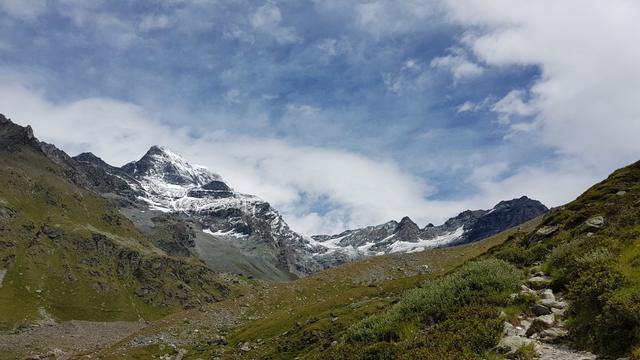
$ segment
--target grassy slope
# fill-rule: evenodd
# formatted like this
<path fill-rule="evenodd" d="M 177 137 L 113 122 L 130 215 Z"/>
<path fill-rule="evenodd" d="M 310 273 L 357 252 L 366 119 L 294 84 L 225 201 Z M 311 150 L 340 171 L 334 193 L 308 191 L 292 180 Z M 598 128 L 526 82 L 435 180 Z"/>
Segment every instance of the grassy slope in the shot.
<path fill-rule="evenodd" d="M 566 291 L 572 306 L 570 322 L 571 335 L 576 345 L 603 354 L 612 356 L 633 355 L 640 358 L 640 262 L 640 162 L 616 171 L 604 181 L 595 185 L 574 201 L 551 212 L 540 226 L 557 227 L 557 231 L 549 236 L 534 233 L 527 236 L 517 237 L 495 250 L 493 256 L 507 260 L 519 266 L 529 266 L 539 263 L 554 277 L 554 287 L 558 290 Z M 605 220 L 601 227 L 589 226 L 588 221 L 600 216 Z"/>
<path fill-rule="evenodd" d="M 15 152 L 0 152 L 0 206 L 15 210 L 15 217 L 0 218 L 0 269 L 8 269 L 0 291 L 0 329 L 12 328 L 51 316 L 57 320 L 121 320 L 156 319 L 180 307 L 173 299 L 182 291 L 200 298 L 205 296 L 222 297 L 227 289 L 197 262 L 189 263 L 167 257 L 139 234 L 131 224 L 103 199 L 75 186 L 63 177 L 62 170 L 37 151 L 26 146 Z M 159 291 L 140 297 L 134 292 L 144 287 Z M 197 280 L 189 285 L 191 275 Z"/>
<path fill-rule="evenodd" d="M 337 345 L 329 348 L 316 358 L 329 359 L 393 359 L 397 358 L 456 359 L 490 358 L 500 356 L 489 352 L 497 342 L 501 332 L 500 310 L 512 316 L 526 309 L 531 300 L 526 297 L 507 298 L 505 290 L 510 286 L 490 283 L 515 267 L 531 270 L 543 269 L 552 274 L 554 290 L 565 292 L 570 304 L 568 325 L 573 346 L 590 350 L 611 358 L 626 356 L 637 360 L 640 355 L 640 162 L 612 173 L 609 178 L 591 188 L 573 202 L 551 211 L 533 231 L 513 234 L 505 243 L 492 249 L 481 257 L 482 270 L 471 279 L 465 277 L 469 270 L 461 269 L 409 293 L 397 304 L 379 315 L 372 316 L 352 326 Z M 508 262 L 507 268 L 490 264 L 495 260 Z"/>
<path fill-rule="evenodd" d="M 204 312 L 198 311 L 184 312 L 158 322 L 135 336 L 148 336 L 161 333 L 184 334 L 199 334 L 189 337 L 183 344 L 189 351 L 187 359 L 207 358 L 215 354 L 224 358 L 254 358 L 289 359 L 298 356 L 322 356 L 325 350 L 334 340 L 338 340 L 351 325 L 369 315 L 380 312 L 399 300 L 405 291 L 437 278 L 504 241 L 519 230 L 512 229 L 485 240 L 472 244 L 403 255 L 375 257 L 328 270 L 291 283 L 271 285 L 256 294 L 235 300 L 214 304 Z M 142 359 L 167 353 L 167 349 L 161 349 L 157 346 L 124 349 L 133 336 L 100 354 L 113 359 L 125 356 Z M 207 346 L 207 340 L 220 331 L 207 320 L 212 314 L 228 312 L 235 314 L 238 325 L 229 326 L 225 333 L 229 344 L 225 346 Z M 238 344 L 250 341 L 252 350 L 246 353 L 238 349 Z M 534 227 L 538 220 L 533 220 L 521 227 L 523 231 Z M 423 265 L 429 265 L 429 271 L 424 271 Z"/>

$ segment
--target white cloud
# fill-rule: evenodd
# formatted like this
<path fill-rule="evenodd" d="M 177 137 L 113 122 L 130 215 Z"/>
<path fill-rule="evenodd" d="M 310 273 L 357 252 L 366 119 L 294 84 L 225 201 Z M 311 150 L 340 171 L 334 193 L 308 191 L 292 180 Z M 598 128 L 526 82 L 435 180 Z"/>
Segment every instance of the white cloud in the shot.
<path fill-rule="evenodd" d="M 280 9 L 274 2 L 269 1 L 257 9 L 250 17 L 250 24 L 255 30 L 269 34 L 280 44 L 285 44 L 297 42 L 301 40 L 292 27 L 281 26 L 282 20 L 282 15 Z"/>
<path fill-rule="evenodd" d="M 457 48 L 450 50 L 450 54 L 443 56 L 434 58 L 431 62 L 431 66 L 449 71 L 456 81 L 462 79 L 475 77 L 480 75 L 484 72 L 484 68 L 470 60 L 464 50 Z"/>
<path fill-rule="evenodd" d="M 533 123 L 514 123 L 514 128 L 531 130 L 539 142 L 557 149 L 560 155 L 572 158 L 585 167 L 596 166 L 596 174 L 603 175 L 615 168 L 640 158 L 640 148 L 637 144 L 640 137 L 640 47 L 634 46 L 640 33 L 640 2 L 627 0 L 593 1 L 570 0 L 566 1 L 541 0 L 536 2 L 509 0 L 482 1 L 478 0 L 447 0 L 452 20 L 473 30 L 474 35 L 465 37 L 463 43 L 482 61 L 493 67 L 532 65 L 538 65 L 543 74 L 526 91 L 528 101 L 523 100 L 524 91 L 511 92 L 496 104 L 495 110 L 501 113 L 533 116 Z"/>
<path fill-rule="evenodd" d="M 536 106 L 525 101 L 525 91 L 520 89 L 511 91 L 505 96 L 499 100 L 492 106 L 491 110 L 499 115 L 499 121 L 504 124 L 510 124 L 512 116 L 527 117 L 535 115 L 537 111 Z"/>

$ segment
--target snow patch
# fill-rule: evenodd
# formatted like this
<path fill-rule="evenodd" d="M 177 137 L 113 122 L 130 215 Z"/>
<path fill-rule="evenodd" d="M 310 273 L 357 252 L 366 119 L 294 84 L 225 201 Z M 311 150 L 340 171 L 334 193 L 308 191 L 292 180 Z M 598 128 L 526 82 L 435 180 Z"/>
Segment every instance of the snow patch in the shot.
<path fill-rule="evenodd" d="M 417 242 L 407 242 L 399 241 L 393 244 L 390 248 L 390 253 L 405 252 L 416 252 L 423 251 L 429 248 L 441 247 L 449 244 L 460 238 L 464 233 L 464 226 L 461 226 L 454 231 L 446 234 L 440 235 L 430 239 L 421 239 Z"/>
<path fill-rule="evenodd" d="M 233 229 L 225 232 L 226 231 L 219 230 L 215 232 L 214 232 L 209 229 L 203 229 L 202 231 L 207 234 L 214 236 L 229 236 L 239 238 L 244 238 L 248 237 L 248 235 L 234 231 Z"/>

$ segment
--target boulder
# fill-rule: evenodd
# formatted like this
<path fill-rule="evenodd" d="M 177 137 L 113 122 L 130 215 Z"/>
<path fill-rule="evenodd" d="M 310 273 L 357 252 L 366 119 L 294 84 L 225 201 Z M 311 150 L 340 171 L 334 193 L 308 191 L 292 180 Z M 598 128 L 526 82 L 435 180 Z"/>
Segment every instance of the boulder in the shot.
<path fill-rule="evenodd" d="M 508 336 L 519 336 L 516 326 L 508 322 L 504 322 L 503 327 L 503 333 Z"/>
<path fill-rule="evenodd" d="M 559 327 L 554 327 L 542 331 L 540 334 L 540 338 L 546 341 L 550 341 L 552 342 L 560 338 L 564 337 L 568 335 L 568 331 L 566 329 Z"/>
<path fill-rule="evenodd" d="M 532 324 L 527 331 L 526 335 L 529 336 L 539 333 L 546 329 L 551 328 L 554 324 L 555 320 L 555 316 L 552 314 L 547 314 L 549 315 L 544 315 L 534 318 Z"/>
<path fill-rule="evenodd" d="M 527 284 L 532 288 L 538 290 L 540 290 L 548 287 L 552 282 L 552 278 L 548 276 L 535 276 L 527 280 Z"/>
<path fill-rule="evenodd" d="M 551 308 L 552 313 L 557 316 L 562 317 L 564 317 L 566 312 L 567 308 L 559 309 L 555 308 Z"/>
<path fill-rule="evenodd" d="M 555 225 L 551 226 L 545 226 L 541 228 L 539 228 L 536 232 L 536 234 L 543 236 L 547 236 L 552 234 L 556 232 L 559 228 L 559 226 Z"/>
<path fill-rule="evenodd" d="M 601 228 L 604 224 L 604 217 L 602 216 L 595 216 L 590 218 L 584 223 L 588 226 L 594 228 Z"/>
<path fill-rule="evenodd" d="M 520 293 L 527 294 L 536 294 L 536 292 L 525 285 L 523 283 L 520 288 Z"/>
<path fill-rule="evenodd" d="M 556 298 L 552 290 L 550 289 L 545 289 L 540 293 L 540 297 L 543 299 L 554 300 L 555 302 Z"/>
<path fill-rule="evenodd" d="M 539 303 L 547 307 L 552 308 L 560 309 L 564 309 L 568 306 L 567 302 L 548 299 L 542 299 Z"/>
<path fill-rule="evenodd" d="M 16 217 L 16 211 L 12 209 L 5 207 L 0 206 L 0 219 L 12 219 Z"/>
<path fill-rule="evenodd" d="M 507 336 L 502 338 L 497 346 L 498 349 L 502 351 L 507 353 L 512 354 L 518 351 L 521 347 L 526 346 L 534 342 L 533 340 L 526 338 L 518 336 Z"/>
<path fill-rule="evenodd" d="M 539 304 L 535 304 L 532 309 L 533 313 L 537 316 L 540 316 L 552 314 L 552 312 L 550 308 L 546 306 Z"/>
<path fill-rule="evenodd" d="M 211 345 L 226 345 L 227 343 L 227 342 L 224 336 L 218 335 L 216 335 L 208 341 L 208 344 Z"/>

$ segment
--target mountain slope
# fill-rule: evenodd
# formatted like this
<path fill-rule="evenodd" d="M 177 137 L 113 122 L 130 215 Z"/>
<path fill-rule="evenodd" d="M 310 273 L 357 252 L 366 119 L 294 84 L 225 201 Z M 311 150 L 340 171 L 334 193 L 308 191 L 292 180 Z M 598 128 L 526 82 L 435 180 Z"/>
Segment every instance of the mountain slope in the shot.
<path fill-rule="evenodd" d="M 323 269 L 310 255 L 313 250 L 308 240 L 290 229 L 279 213 L 267 202 L 255 196 L 240 193 L 235 191 L 224 182 L 221 177 L 200 166 L 190 164 L 180 156 L 165 148 L 154 146 L 140 160 L 126 164 L 121 168 L 112 167 L 88 152 L 72 158 L 87 174 L 96 174 L 98 178 L 92 183 L 101 185 L 96 189 L 106 197 L 116 198 L 122 213 L 134 222 L 139 229 L 156 240 L 156 244 L 168 252 L 184 256 L 191 255 L 202 259 L 215 271 L 235 272 L 275 280 L 288 280 Z M 103 186 L 105 176 L 112 179 Z M 123 182 L 127 187 L 120 187 Z"/>
<path fill-rule="evenodd" d="M 62 157 L 51 159 L 52 147 L 37 140 L 29 127 L 22 128 L 0 115 L 0 257 L 0 328 L 8 328 L 37 321 L 80 319 L 89 320 L 126 320 L 153 319 L 184 307 L 195 306 L 226 297 L 231 291 L 225 280 L 195 259 L 173 258 L 155 246 L 108 202 L 96 194 L 76 185 L 86 178 L 57 163 Z"/>

